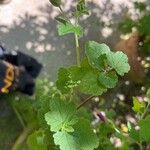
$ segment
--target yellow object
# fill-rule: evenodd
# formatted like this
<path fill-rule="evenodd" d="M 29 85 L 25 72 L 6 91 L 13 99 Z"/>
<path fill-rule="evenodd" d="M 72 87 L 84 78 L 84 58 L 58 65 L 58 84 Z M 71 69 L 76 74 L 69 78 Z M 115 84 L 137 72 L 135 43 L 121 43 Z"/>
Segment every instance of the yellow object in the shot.
<path fill-rule="evenodd" d="M 121 129 L 124 133 L 128 133 L 128 128 L 125 124 L 121 124 Z"/>

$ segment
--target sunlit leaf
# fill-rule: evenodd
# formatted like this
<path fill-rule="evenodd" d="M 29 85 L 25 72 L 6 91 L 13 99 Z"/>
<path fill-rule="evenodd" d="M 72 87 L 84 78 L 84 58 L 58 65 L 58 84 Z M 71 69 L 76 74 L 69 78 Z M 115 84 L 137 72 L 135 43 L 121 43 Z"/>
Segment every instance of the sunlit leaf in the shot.
<path fill-rule="evenodd" d="M 133 97 L 133 105 L 132 109 L 137 113 L 143 113 L 145 107 L 145 103 L 143 102 L 141 102 L 137 99 L 139 98 Z"/>
<path fill-rule="evenodd" d="M 82 36 L 83 34 L 83 30 L 81 26 L 76 26 L 70 23 L 71 22 L 66 22 L 65 24 L 63 23 L 59 23 L 58 26 L 58 32 L 60 36 L 63 35 L 69 34 L 70 33 L 74 33 L 78 35 L 78 36 Z"/>
<path fill-rule="evenodd" d="M 74 127 L 75 131 L 73 133 L 69 133 L 62 131 L 63 132 L 58 132 L 54 134 L 54 140 L 56 145 L 59 145 L 61 150 L 94 150 L 94 148 L 98 147 L 99 141 L 98 143 L 98 139 L 91 129 L 90 124 L 87 120 L 83 119 L 80 119 L 77 124 L 74 125 Z"/>
<path fill-rule="evenodd" d="M 115 69 L 118 74 L 122 76 L 130 70 L 130 67 L 128 63 L 128 59 L 126 55 L 122 52 L 115 52 L 117 53 L 110 52 L 112 53 L 108 53 L 107 56 L 107 60 L 109 65 L 114 69 Z"/>
<path fill-rule="evenodd" d="M 105 44 L 100 44 L 94 41 L 91 41 L 87 43 L 86 46 L 86 54 L 88 59 L 91 66 L 95 68 L 100 69 L 100 70 L 104 68 L 103 67 L 101 61 L 99 57 L 102 55 L 103 57 L 101 59 L 105 58 L 105 55 L 102 54 L 106 54 L 110 52 L 110 51 L 109 47 Z"/>

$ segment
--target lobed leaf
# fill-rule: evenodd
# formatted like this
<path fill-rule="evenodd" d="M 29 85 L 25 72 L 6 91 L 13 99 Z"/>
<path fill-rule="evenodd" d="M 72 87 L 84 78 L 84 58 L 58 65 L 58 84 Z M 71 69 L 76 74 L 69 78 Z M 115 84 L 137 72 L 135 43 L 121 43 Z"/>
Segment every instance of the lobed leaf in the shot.
<path fill-rule="evenodd" d="M 56 131 L 63 130 L 71 132 L 70 131 L 72 132 L 74 130 L 70 127 L 75 124 L 77 120 L 76 117 L 76 107 L 71 103 L 66 102 L 61 99 L 60 96 L 57 95 L 55 96 L 51 99 L 50 105 L 51 111 L 49 111 L 49 112 L 45 114 L 45 119 L 48 125 L 50 125 L 51 131 L 58 132 Z"/>
<path fill-rule="evenodd" d="M 102 85 L 98 82 L 98 75 L 96 73 L 92 72 L 87 72 L 86 74 L 82 79 L 79 87 L 81 91 L 82 92 L 86 94 L 95 95 L 95 96 L 97 95 L 101 95 L 102 93 L 107 91 L 107 89 Z"/>
<path fill-rule="evenodd" d="M 83 34 L 83 30 L 81 26 L 76 26 L 70 23 L 71 22 L 66 22 L 65 24 L 63 23 L 59 23 L 58 26 L 58 32 L 60 36 L 63 35 L 69 34 L 70 33 L 74 33 L 78 35 L 78 36 L 82 36 Z"/>
<path fill-rule="evenodd" d="M 99 144 L 97 136 L 94 134 L 91 128 L 89 121 L 88 121 L 85 119 L 79 119 L 78 124 L 77 122 L 74 126 L 75 131 L 72 133 L 68 133 L 64 131 L 55 133 L 54 136 L 54 141 L 56 145 L 59 145 L 61 150 L 92 150 L 98 147 Z"/>
<path fill-rule="evenodd" d="M 102 55 L 103 55 L 103 58 L 106 56 L 102 54 L 104 54 L 106 54 L 110 52 L 110 51 L 109 47 L 105 44 L 100 44 L 94 41 L 91 41 L 87 43 L 86 46 L 86 54 L 88 59 L 91 66 L 95 68 L 100 69 L 100 70 L 103 69 L 102 64 L 101 66 L 102 62 L 101 64 L 99 57 Z"/>
<path fill-rule="evenodd" d="M 115 53 L 111 52 L 107 54 L 107 60 L 109 65 L 114 69 L 115 69 L 118 74 L 122 76 L 130 70 L 130 67 L 128 63 L 128 59 L 126 55 L 122 52 L 117 52 Z"/>

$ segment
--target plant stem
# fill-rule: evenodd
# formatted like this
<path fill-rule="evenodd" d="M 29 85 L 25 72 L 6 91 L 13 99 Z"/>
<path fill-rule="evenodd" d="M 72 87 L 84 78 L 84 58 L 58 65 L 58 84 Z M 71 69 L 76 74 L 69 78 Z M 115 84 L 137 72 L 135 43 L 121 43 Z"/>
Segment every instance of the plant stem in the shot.
<path fill-rule="evenodd" d="M 96 96 L 91 96 L 89 97 L 82 102 L 76 109 L 78 110 L 79 109 L 84 105 L 90 100 Z"/>
<path fill-rule="evenodd" d="M 65 13 L 61 7 L 60 5 L 59 7 L 60 11 L 65 19 L 70 22 L 70 20 L 65 14 Z"/>
<path fill-rule="evenodd" d="M 150 102 L 148 102 L 147 106 L 144 111 L 144 112 L 141 117 L 142 120 L 145 116 L 147 112 L 149 107 L 150 107 Z"/>
<path fill-rule="evenodd" d="M 14 144 L 12 148 L 12 150 L 18 150 L 19 148 L 24 142 L 33 129 L 34 128 L 25 128 L 18 138 L 17 139 Z"/>
<path fill-rule="evenodd" d="M 59 8 L 62 14 L 64 14 L 64 12 L 61 7 L 60 5 Z"/>
<path fill-rule="evenodd" d="M 23 128 L 27 127 L 26 126 L 20 114 L 15 106 L 12 102 L 13 101 L 8 100 L 10 101 L 8 101 L 11 106 L 13 109 L 17 117 Z"/>
<path fill-rule="evenodd" d="M 80 67 L 80 52 L 79 41 L 78 36 L 75 32 L 75 37 L 76 51 L 76 59 L 78 67 Z"/>
<path fill-rule="evenodd" d="M 134 142 L 139 146 L 139 150 L 143 150 L 142 143 L 140 142 Z"/>

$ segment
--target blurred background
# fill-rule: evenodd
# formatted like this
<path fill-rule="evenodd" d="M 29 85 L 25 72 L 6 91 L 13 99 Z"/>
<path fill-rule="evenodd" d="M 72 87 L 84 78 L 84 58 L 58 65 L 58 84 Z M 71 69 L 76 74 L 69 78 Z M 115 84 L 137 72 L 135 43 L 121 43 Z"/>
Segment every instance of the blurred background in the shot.
<path fill-rule="evenodd" d="M 84 36 L 80 41 L 82 46 L 87 40 L 94 40 L 101 43 L 105 43 L 115 50 L 123 50 L 128 55 L 130 64 L 132 69 L 127 77 L 121 80 L 118 86 L 105 96 L 105 99 L 113 98 L 126 100 L 129 104 L 131 97 L 131 90 L 133 95 L 142 95 L 150 85 L 150 77 L 149 73 L 150 63 L 150 19 L 149 15 L 150 9 L 150 1 L 142 0 L 137 1 L 135 0 L 87 0 L 91 15 L 82 18 L 81 22 L 86 32 Z M 76 63 L 75 52 L 74 38 L 72 35 L 59 37 L 57 31 L 57 23 L 54 18 L 60 13 L 58 9 L 51 6 L 48 0 L 3 0 L 5 1 L 0 0 L 0 43 L 8 49 L 11 50 L 20 50 L 38 59 L 44 66 L 41 77 L 46 76 L 52 81 L 56 80 L 58 68 Z M 0 149 L 9 150 L 15 139 L 18 135 L 21 129 L 19 123 L 12 110 L 3 99 L 0 103 Z M 74 0 L 63 0 L 63 8 L 69 18 L 69 12 L 77 2 Z M 138 32 L 132 33 L 132 31 L 137 31 L 136 26 L 140 26 Z M 139 25 L 142 21 L 145 23 Z M 144 31 L 140 30 L 144 27 Z M 142 20 L 145 16 L 148 17 Z"/>

